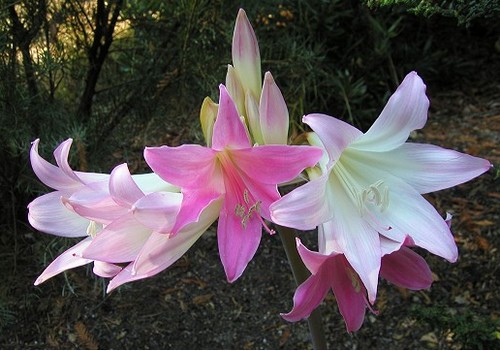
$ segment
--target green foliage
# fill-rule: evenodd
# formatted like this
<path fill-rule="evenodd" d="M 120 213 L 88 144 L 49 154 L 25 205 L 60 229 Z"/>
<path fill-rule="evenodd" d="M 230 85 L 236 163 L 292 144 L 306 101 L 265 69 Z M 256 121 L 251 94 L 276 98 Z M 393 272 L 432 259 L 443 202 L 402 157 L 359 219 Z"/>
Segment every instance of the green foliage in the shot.
<path fill-rule="evenodd" d="M 500 321 L 486 315 L 476 313 L 469 309 L 465 309 L 459 313 L 457 311 L 445 306 L 438 305 L 429 307 L 425 306 L 412 307 L 411 314 L 419 320 L 429 324 L 434 329 L 441 330 L 452 338 L 454 342 L 458 342 L 463 349 L 485 349 L 494 348 L 498 342 L 500 330 Z M 446 345 L 440 345 L 441 347 L 446 348 Z"/>
<path fill-rule="evenodd" d="M 469 26 L 474 22 L 480 20 L 485 20 L 497 21 L 500 10 L 500 3 L 495 0 L 477 0 L 473 1 L 467 0 L 444 0 L 440 1 L 422 0 L 365 0 L 369 7 L 386 6 L 402 6 L 412 13 L 421 14 L 425 16 L 440 15 L 448 17 L 453 17 L 457 19 L 459 25 Z"/>

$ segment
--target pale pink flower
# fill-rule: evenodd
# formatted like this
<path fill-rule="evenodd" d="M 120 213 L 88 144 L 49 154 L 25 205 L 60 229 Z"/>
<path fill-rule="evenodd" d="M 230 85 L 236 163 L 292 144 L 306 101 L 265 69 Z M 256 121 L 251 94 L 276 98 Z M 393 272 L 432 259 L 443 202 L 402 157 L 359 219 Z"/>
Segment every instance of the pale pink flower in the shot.
<path fill-rule="evenodd" d="M 382 253 L 381 236 L 400 244 L 409 236 L 415 244 L 452 262 L 457 259 L 457 248 L 447 223 L 421 195 L 463 183 L 487 171 L 491 166 L 487 160 L 431 145 L 406 142 L 410 132 L 425 125 L 429 103 L 425 93 L 425 85 L 416 72 L 408 74 L 371 128 L 365 133 L 335 118 L 320 114 L 309 114 L 302 119 L 316 132 L 310 137 L 311 143 L 325 148 L 326 154 L 321 163 L 321 172 L 311 172 L 313 180 L 288 194 L 271 206 L 271 217 L 274 223 L 305 230 L 323 223 L 325 240 L 328 246 L 324 252 L 342 252 L 349 263 L 357 273 L 367 290 L 370 303 L 375 300 Z"/>
<path fill-rule="evenodd" d="M 91 243 L 98 233 L 102 231 L 105 226 L 128 213 L 129 209 L 123 199 L 116 195 L 120 189 L 114 189 L 110 195 L 109 184 L 111 178 L 109 174 L 78 172 L 73 171 L 68 163 L 68 154 L 73 140 L 69 139 L 59 145 L 54 152 L 57 166 L 52 165 L 41 157 L 38 153 L 38 139 L 33 142 L 30 154 L 30 158 L 34 172 L 45 185 L 57 190 L 34 199 L 28 206 L 29 211 L 28 218 L 31 225 L 38 230 L 47 233 L 65 237 L 86 237 L 82 241 L 65 251 L 52 262 L 36 280 L 35 286 L 66 270 L 94 262 L 94 274 L 104 277 L 112 277 L 120 271 L 121 267 L 104 260 L 94 260 L 82 257 L 82 253 Z M 163 190 L 175 191 L 178 189 L 163 181 L 154 174 L 134 175 L 134 181 L 139 184 L 143 190 L 148 192 Z M 118 183 L 114 182 L 116 188 Z"/>
<path fill-rule="evenodd" d="M 144 155 L 147 162 L 155 173 L 167 181 L 180 187 L 184 196 L 191 197 L 196 200 L 201 194 L 214 197 L 224 196 L 218 224 L 218 235 L 219 253 L 228 279 L 231 283 L 240 276 L 255 253 L 260 242 L 262 225 L 271 233 L 264 220 L 269 218 L 269 205 L 280 197 L 277 188 L 277 184 L 291 180 L 299 174 L 304 168 L 314 166 L 323 152 L 318 148 L 306 146 L 266 145 L 252 147 L 244 125 L 240 119 L 235 105 L 225 87 L 220 85 L 220 99 L 217 117 L 214 124 L 211 148 L 195 145 L 151 147 L 146 148 Z"/>

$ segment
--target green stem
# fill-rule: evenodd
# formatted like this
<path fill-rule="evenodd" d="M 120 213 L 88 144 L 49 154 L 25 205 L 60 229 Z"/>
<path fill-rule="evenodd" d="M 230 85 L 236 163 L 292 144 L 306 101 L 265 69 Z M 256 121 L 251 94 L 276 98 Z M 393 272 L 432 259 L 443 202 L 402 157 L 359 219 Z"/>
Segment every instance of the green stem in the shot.
<path fill-rule="evenodd" d="M 277 226 L 277 231 L 279 234 L 287 256 L 297 287 L 306 280 L 311 275 L 303 263 L 297 251 L 295 239 L 296 237 L 295 231 L 287 227 Z M 321 314 L 319 307 L 318 306 L 307 319 L 314 349 L 327 349 Z"/>

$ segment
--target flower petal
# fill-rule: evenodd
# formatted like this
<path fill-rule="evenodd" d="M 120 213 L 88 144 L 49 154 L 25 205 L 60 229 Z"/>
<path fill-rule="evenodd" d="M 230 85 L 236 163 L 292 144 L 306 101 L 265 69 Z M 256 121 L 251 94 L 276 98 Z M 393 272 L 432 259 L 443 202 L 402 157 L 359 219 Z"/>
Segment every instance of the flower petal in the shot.
<path fill-rule="evenodd" d="M 220 96 L 218 114 L 214 126 L 212 142 L 212 149 L 219 151 L 227 147 L 234 148 L 246 148 L 251 146 L 249 138 L 246 131 L 245 126 L 240 118 L 235 105 L 225 86 L 221 84 L 219 87 L 220 89 Z"/>
<path fill-rule="evenodd" d="M 232 99 L 236 105 L 239 116 L 246 116 L 245 101 L 245 91 L 241 83 L 237 73 L 235 69 L 232 65 L 228 65 L 228 68 L 226 76 L 226 84 L 227 90 Z M 216 114 L 214 117 L 214 122 L 215 120 Z"/>
<path fill-rule="evenodd" d="M 134 204 L 133 209 L 134 218 L 143 225 L 151 230 L 166 234 L 170 233 L 176 222 L 183 198 L 182 193 L 158 192 L 154 192 L 143 197 Z"/>
<path fill-rule="evenodd" d="M 92 262 L 92 260 L 82 258 L 81 253 L 90 243 L 92 239 L 88 237 L 70 248 L 57 257 L 42 273 L 35 281 L 34 285 L 38 285 L 44 282 L 50 278 L 66 270 L 81 266 Z"/>
<path fill-rule="evenodd" d="M 292 180 L 306 168 L 314 166 L 322 156 L 322 150 L 316 147 L 306 146 L 270 145 L 263 145 L 245 149 L 231 150 L 230 152 L 234 162 L 238 168 L 251 178 L 256 180 L 261 183 L 270 184 L 274 185 Z"/>
<path fill-rule="evenodd" d="M 235 25 L 232 44 L 232 59 L 234 66 L 245 89 L 251 91 L 255 98 L 259 98 L 260 94 L 262 82 L 261 73 L 261 64 L 259 47 L 255 33 L 244 10 L 240 9 L 238 13 Z"/>
<path fill-rule="evenodd" d="M 347 260 L 359 276 L 367 290 L 370 303 L 374 303 L 376 296 L 379 272 L 380 268 L 381 252 L 379 234 L 360 214 L 359 209 L 356 208 L 340 183 L 337 177 L 330 177 L 329 181 L 331 194 L 330 196 L 336 200 L 336 206 L 330 206 L 333 211 L 333 218 L 329 223 L 328 229 L 332 231 L 324 235 L 334 242 L 334 246 L 338 252 L 344 253 Z"/>
<path fill-rule="evenodd" d="M 394 149 L 402 145 L 408 138 L 411 131 L 423 128 L 427 119 L 427 113 L 429 105 L 429 101 L 425 93 L 426 87 L 422 80 L 415 72 L 411 72 L 406 77 L 388 101 L 380 115 L 368 131 L 354 143 L 350 146 L 361 150 L 380 151 L 386 151 Z"/>
<path fill-rule="evenodd" d="M 160 178 L 157 174 L 153 173 L 148 173 L 146 174 L 140 174 L 132 175 L 132 178 L 142 192 L 146 194 L 153 192 L 165 191 L 168 192 L 180 192 L 179 188 L 167 182 Z"/>
<path fill-rule="evenodd" d="M 245 98 L 245 105 L 247 122 L 253 139 L 253 143 L 256 144 L 261 145 L 265 144 L 262 134 L 261 126 L 260 124 L 259 107 L 256 99 L 251 92 L 247 91 Z"/>
<path fill-rule="evenodd" d="M 176 147 L 163 146 L 159 147 L 147 147 L 144 152 L 144 156 L 148 164 L 156 174 L 168 182 L 182 188 L 198 188 L 204 186 L 217 186 L 214 179 L 217 179 L 216 174 L 216 152 L 209 148 L 203 147 L 199 145 L 185 145 L 187 144 Z"/>
<path fill-rule="evenodd" d="M 109 190 L 110 194 L 115 202 L 121 206 L 130 208 L 135 202 L 144 196 L 144 194 L 133 180 L 128 168 L 127 164 L 121 164 L 113 169 L 110 176 L 109 185 Z"/>
<path fill-rule="evenodd" d="M 38 150 L 39 139 L 32 142 L 32 146 L 30 152 L 30 159 L 33 170 L 37 176 L 43 183 L 52 188 L 58 190 L 69 190 L 77 188 L 82 185 L 79 181 L 69 176 L 61 169 L 48 162 L 39 155 Z M 71 139 L 69 139 L 65 142 L 71 143 Z"/>
<path fill-rule="evenodd" d="M 89 246 L 83 253 L 83 257 L 90 259 L 113 263 L 129 262 L 134 260 L 142 247 L 152 233 L 151 229 L 145 227 L 137 221 L 131 216 L 124 216 L 108 225 L 93 238 L 92 242 Z"/>
<path fill-rule="evenodd" d="M 331 286 L 337 301 L 339 310 L 345 321 L 348 332 L 358 331 L 364 320 L 365 313 L 367 304 L 365 295 L 366 293 L 365 289 L 349 266 L 349 264 L 343 255 L 339 255 L 330 259 L 324 269 L 328 274 L 325 279 L 331 282 Z"/>
<path fill-rule="evenodd" d="M 330 288 L 329 274 L 326 269 L 321 269 L 314 275 L 312 275 L 300 285 L 299 285 L 294 294 L 293 301 L 294 306 L 290 312 L 280 314 L 284 319 L 290 322 L 295 322 L 308 317 L 319 305 L 324 299 Z"/>
<path fill-rule="evenodd" d="M 94 266 L 93 270 L 94 274 L 104 278 L 111 278 L 115 276 L 122 270 L 121 266 L 105 262 L 98 261 L 94 261 Z"/>
<path fill-rule="evenodd" d="M 406 143 L 401 146 L 393 150 L 384 153 L 376 152 L 357 152 L 356 157 L 363 158 L 364 162 L 369 163 L 374 167 L 382 168 L 387 170 L 392 174 L 400 178 L 413 187 L 422 194 L 449 188 L 472 179 L 489 170 L 492 166 L 487 160 L 451 150 L 427 144 Z"/>
<path fill-rule="evenodd" d="M 193 192 L 184 192 L 182 201 L 178 215 L 177 213 L 175 224 L 171 231 L 171 235 L 174 236 L 185 226 L 191 223 L 200 221 L 200 217 L 210 204 L 212 204 L 216 199 L 223 198 L 219 194 L 207 191 L 200 190 Z"/>
<path fill-rule="evenodd" d="M 213 131 L 214 124 L 216 119 L 218 109 L 218 105 L 210 98 L 206 97 L 203 101 L 200 111 L 200 120 L 203 134 L 208 147 L 211 147 Z"/>
<path fill-rule="evenodd" d="M 28 219 L 31 225 L 38 230 L 50 234 L 66 237 L 78 237 L 87 236 L 86 231 L 89 224 L 89 220 L 80 216 L 67 208 L 61 200 L 61 192 L 56 191 L 41 196 L 32 201 L 28 206 Z"/>
<path fill-rule="evenodd" d="M 325 262 L 329 257 L 333 257 L 336 253 L 329 254 L 325 254 L 309 250 L 301 242 L 299 238 L 296 239 L 297 250 L 303 262 L 306 267 L 313 275 L 317 273 Z"/>
<path fill-rule="evenodd" d="M 174 236 L 170 236 L 153 232 L 151 236 L 142 248 L 134 263 L 133 272 L 138 275 L 145 275 L 152 276 L 167 268 L 180 258 L 201 236 L 215 220 L 220 210 L 220 205 L 221 201 L 216 199 L 212 201 L 204 207 L 196 222 L 192 222 L 182 228 L 178 234 Z"/>
<path fill-rule="evenodd" d="M 330 158 L 330 164 L 337 161 L 346 147 L 362 135 L 360 131 L 352 126 L 340 120 L 330 116 L 322 114 L 314 113 L 315 114 L 310 114 L 303 117 L 303 122 L 309 125 L 319 137 L 323 144 Z"/>
<path fill-rule="evenodd" d="M 302 230 L 312 230 L 318 225 L 327 221 L 332 218 L 332 213 L 327 195 L 328 179 L 328 174 L 325 174 L 312 180 L 287 194 L 270 206 L 270 212 L 271 220 L 276 223 L 285 226 Z"/>
<path fill-rule="evenodd" d="M 394 284 L 408 289 L 415 290 L 425 289 L 430 287 L 432 283 L 432 273 L 426 261 L 419 255 L 407 247 L 401 247 L 401 249 L 390 254 L 382 257 L 382 262 L 380 274 L 382 277 Z"/>
<path fill-rule="evenodd" d="M 219 253 L 226 275 L 228 281 L 233 282 L 241 276 L 247 265 L 254 255 L 260 243 L 262 232 L 262 224 L 257 217 L 260 215 L 255 213 L 246 220 L 241 217 L 237 216 L 235 212 L 239 203 L 236 195 L 240 189 L 228 189 L 220 212 L 217 232 Z"/>
<path fill-rule="evenodd" d="M 287 106 L 283 96 L 279 88 L 276 84 L 270 72 L 265 72 L 264 83 L 260 99 L 259 110 L 261 130 L 265 144 L 281 144 L 286 145 L 288 140 L 289 120 L 289 115 Z"/>

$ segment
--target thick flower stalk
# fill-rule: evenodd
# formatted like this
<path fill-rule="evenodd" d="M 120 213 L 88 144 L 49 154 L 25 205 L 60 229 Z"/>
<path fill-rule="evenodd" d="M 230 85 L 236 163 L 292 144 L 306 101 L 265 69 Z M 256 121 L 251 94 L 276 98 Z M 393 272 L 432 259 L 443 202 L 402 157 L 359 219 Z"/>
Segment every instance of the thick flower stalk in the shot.
<path fill-rule="evenodd" d="M 322 254 L 337 252 L 343 254 L 366 288 L 369 302 L 375 301 L 382 256 L 388 252 L 397 251 L 406 240 L 452 262 L 457 259 L 457 248 L 448 225 L 435 209 L 420 195 L 461 184 L 487 171 L 491 166 L 487 160 L 431 145 L 406 142 L 410 132 L 423 127 L 426 122 L 429 102 L 425 94 L 425 85 L 416 72 L 408 74 L 371 128 L 365 133 L 335 118 L 320 114 L 311 114 L 304 117 L 303 122 L 309 125 L 315 133 L 310 136 L 311 143 L 323 147 L 325 152 L 320 171 L 311 173 L 313 179 L 285 196 L 271 206 L 271 218 L 275 223 L 308 231 L 321 224 L 320 241 L 326 244 Z M 383 249 L 387 245 L 393 247 Z"/>
<path fill-rule="evenodd" d="M 269 206 L 280 198 L 277 188 L 278 184 L 294 179 L 305 168 L 314 166 L 322 155 L 321 149 L 309 146 L 266 145 L 253 147 L 244 124 L 240 118 L 235 105 L 225 87 L 221 85 L 218 112 L 213 128 L 211 147 L 196 145 L 149 147 L 144 152 L 145 159 L 154 172 L 166 181 L 179 187 L 186 198 L 198 199 L 204 197 L 223 198 L 222 206 L 219 217 L 217 233 L 220 257 L 224 267 L 228 281 L 233 282 L 240 276 L 258 248 L 263 226 L 268 232 L 273 233 L 264 220 L 270 220 Z"/>

